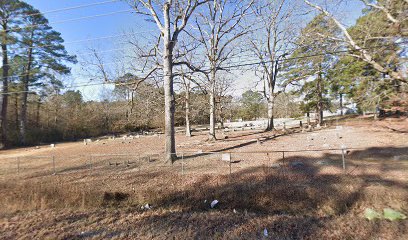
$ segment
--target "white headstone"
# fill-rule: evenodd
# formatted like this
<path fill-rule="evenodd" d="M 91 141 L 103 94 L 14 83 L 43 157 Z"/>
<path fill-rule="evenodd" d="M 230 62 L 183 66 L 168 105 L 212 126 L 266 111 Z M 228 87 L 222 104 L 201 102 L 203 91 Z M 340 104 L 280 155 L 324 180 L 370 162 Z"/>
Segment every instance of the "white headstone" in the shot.
<path fill-rule="evenodd" d="M 222 154 L 222 161 L 231 161 L 231 154 L 229 153 L 226 153 Z"/>

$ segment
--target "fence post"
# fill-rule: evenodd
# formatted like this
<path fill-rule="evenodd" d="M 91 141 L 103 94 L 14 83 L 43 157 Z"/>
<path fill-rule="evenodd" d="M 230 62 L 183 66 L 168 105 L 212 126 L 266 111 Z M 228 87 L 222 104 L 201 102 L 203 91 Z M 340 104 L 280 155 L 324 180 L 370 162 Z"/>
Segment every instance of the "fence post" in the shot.
<path fill-rule="evenodd" d="M 286 152 L 282 151 L 282 161 L 284 165 L 285 163 L 285 153 Z"/>
<path fill-rule="evenodd" d="M 342 160 L 343 170 L 346 170 L 345 155 L 344 148 L 343 146 L 341 150 L 342 152 Z"/>
<path fill-rule="evenodd" d="M 55 157 L 53 154 L 52 158 L 53 166 L 53 175 L 56 175 L 55 161 Z"/>

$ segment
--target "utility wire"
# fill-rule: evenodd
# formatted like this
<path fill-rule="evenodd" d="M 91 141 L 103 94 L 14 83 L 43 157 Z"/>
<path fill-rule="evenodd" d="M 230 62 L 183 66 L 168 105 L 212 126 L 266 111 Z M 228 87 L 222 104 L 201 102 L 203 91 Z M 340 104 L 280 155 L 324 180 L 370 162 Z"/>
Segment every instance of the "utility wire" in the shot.
<path fill-rule="evenodd" d="M 102 40 L 119 37 L 127 36 L 131 36 L 131 35 L 144 33 L 155 32 L 155 30 L 147 30 L 145 31 L 135 32 L 131 34 L 122 34 L 106 36 L 101 37 L 93 38 L 86 39 L 73 41 L 63 43 L 66 45 L 67 44 L 72 44 L 86 42 L 91 41 Z M 97 53 L 105 52 L 109 52 L 117 50 L 117 51 L 129 49 L 127 48 L 115 48 L 117 49 L 112 49 L 108 50 L 100 51 Z M 33 49 L 43 47 L 45 47 L 54 46 L 51 44 L 47 45 L 42 45 L 30 47 L 26 48 L 28 49 L 32 48 Z M 84 56 L 93 54 L 93 51 L 91 52 L 79 54 L 76 54 L 76 56 Z M 8 66 L 19 65 L 22 63 L 28 63 L 28 61 L 24 61 L 26 62 L 17 63 L 13 63 L 7 64 Z"/>
<path fill-rule="evenodd" d="M 91 38 L 85 39 L 66 42 L 63 44 L 73 44 L 91 41 L 103 40 L 107 39 L 120 37 L 127 36 L 131 36 L 135 34 L 147 33 L 151 32 L 155 32 L 155 30 L 147 30 L 145 31 L 135 32 L 127 34 L 121 34 L 104 36 L 95 38 Z M 126 48 L 121 48 L 111 49 L 103 51 L 100 51 L 97 53 L 112 52 L 120 51 L 128 49 L 128 47 Z M 254 58 L 259 58 L 257 54 L 254 53 L 252 54 L 235 56 L 231 58 L 234 58 L 250 56 L 254 56 Z M 92 51 L 88 53 L 78 54 L 75 55 L 77 56 L 82 56 L 91 55 L 95 53 Z M 30 48 L 35 48 L 52 46 L 54 45 L 50 44 L 48 45 L 44 45 L 29 47 Z M 385 45 L 380 45 L 383 46 L 391 46 L 395 44 L 397 45 L 401 44 L 408 43 L 408 42 L 398 42 L 400 43 L 396 43 Z M 286 51 L 296 50 L 298 48 L 296 47 L 292 47 L 290 48 L 284 49 L 284 53 Z M 19 65 L 22 63 L 14 63 L 16 64 L 10 63 L 12 64 L 8 64 L 8 66 Z M 242 52 L 250 52 L 253 50 L 246 50 Z M 25 63 L 29 63 L 27 62 L 22 62 Z M 364 49 L 366 48 L 361 48 Z"/>
<path fill-rule="evenodd" d="M 282 59 L 276 60 L 275 61 L 283 62 L 284 61 L 288 61 L 306 58 L 314 57 L 319 56 L 323 56 L 328 54 L 332 54 L 349 52 L 350 50 L 341 50 L 343 51 L 338 51 L 330 52 L 315 54 L 296 57 Z M 236 68 L 246 66 L 258 65 L 260 64 L 274 62 L 271 60 L 267 60 L 269 61 L 258 61 L 243 63 L 239 60 L 240 64 L 226 66 L 219 68 L 222 70 Z M 15 77 L 23 77 L 28 75 L 38 74 L 33 72 L 32 73 L 19 75 L 9 76 L 10 78 Z M 375 46 L 367 48 L 363 48 L 366 49 L 371 49 L 379 47 L 388 46 L 386 45 L 382 45 L 380 46 Z M 136 71 L 143 72 L 143 70 L 136 69 L 132 69 L 130 70 Z M 210 68 L 206 69 L 205 68 L 201 70 L 204 71 L 208 71 L 212 70 Z M 188 72 L 183 72 L 186 73 L 197 73 L 194 71 L 186 71 Z M 58 70 L 64 70 L 68 68 L 66 68 L 62 68 Z M 101 64 L 104 66 L 110 64 Z M 353 51 L 358 51 L 356 50 L 351 50 Z M 113 63 L 111 64 L 115 63 L 117 62 L 111 62 Z M 405 42 L 400 42 L 403 43 Z M 92 64 L 95 65 L 97 64 Z"/>
<path fill-rule="evenodd" d="M 102 51 L 97 52 L 98 53 L 116 52 L 132 49 L 128 47 L 127 47 L 125 48 L 120 48 L 110 49 Z M 249 57 L 253 56 L 256 57 L 252 54 L 247 54 L 243 55 L 239 55 L 231 57 L 230 59 L 234 59 L 244 57 Z M 99 65 L 105 66 L 116 64 L 118 64 L 118 61 L 109 61 L 111 62 L 103 63 Z M 94 51 L 90 51 L 88 52 L 84 52 L 86 53 L 75 55 L 78 56 L 83 56 L 92 55 L 95 53 Z M 27 61 L 23 61 L 25 62 L 17 63 L 13 63 L 7 65 L 9 66 L 18 66 L 25 63 L 30 63 Z M 12 75 L 7 77 L 11 78 L 16 77 L 20 77 L 27 76 L 27 75 L 27 74 L 21 74 L 19 75 Z M 100 64 L 92 63 L 87 63 L 90 65 L 96 66 Z M 69 69 L 68 67 L 66 68 L 60 68 L 56 70 L 62 70 Z M 130 69 L 136 71 L 143 72 L 143 70 L 135 69 Z M 28 75 L 36 74 L 34 72 L 29 74 Z M 246 50 L 248 51 L 244 51 L 242 52 L 247 52 L 251 50 Z M 250 59 L 246 59 L 246 61 L 248 60 Z M 194 63 L 192 64 L 196 64 L 198 63 Z"/>
<path fill-rule="evenodd" d="M 74 10 L 83 8 L 87 8 L 89 7 L 103 5 L 118 2 L 122 0 L 110 0 L 108 1 L 97 2 L 93 3 L 80 5 L 69 7 L 57 9 L 52 10 L 43 12 L 42 13 L 43 14 L 47 14 L 52 13 L 66 11 Z M 31 14 L 27 16 L 39 15 L 41 14 L 41 13 L 36 13 L 38 14 Z"/>
<path fill-rule="evenodd" d="M 109 0 L 111 1 L 106 1 L 93 3 L 80 5 L 69 7 L 51 10 L 49 11 L 34 13 L 20 16 L 22 17 L 35 16 L 52 13 L 67 11 L 73 10 L 90 7 L 94 6 L 103 5 L 116 2 L 118 2 L 121 0 Z M 8 19 L 2 18 L 4 19 L 0 19 L 0 21 L 7 20 L 13 20 L 18 18 L 6 18 Z"/>
<path fill-rule="evenodd" d="M 339 51 L 328 52 L 316 54 L 302 56 L 283 59 L 278 60 L 276 60 L 280 62 L 284 61 L 288 61 L 307 58 L 319 56 L 324 56 L 324 55 L 340 53 L 350 52 L 350 50 L 343 50 Z M 270 61 L 260 61 L 254 62 L 244 63 L 222 67 L 222 69 L 226 69 L 239 68 L 237 67 L 256 65 L 264 63 L 273 62 L 269 60 Z M 78 85 L 69 87 L 65 87 L 66 89 L 73 88 L 90 86 L 103 85 L 108 85 L 113 84 L 117 85 L 119 83 L 111 82 L 101 82 L 103 83 L 98 83 L 88 84 Z M 154 79 L 157 77 L 163 77 L 166 75 L 157 75 L 159 76 L 154 76 L 145 78 L 143 79 Z M 189 72 L 183 72 L 186 73 L 196 73 L 195 71 L 191 71 Z M 14 93 L 12 92 L 9 92 L 5 93 L 0 93 L 1 94 L 5 94 Z M 210 69 L 205 69 L 201 71 L 208 71 L 212 69 Z M 365 49 L 371 49 L 375 47 L 371 47 L 369 48 L 362 48 Z M 383 45 L 381 46 L 375 46 L 378 47 L 382 47 L 387 45 Z M 17 75 L 20 76 L 26 76 L 27 74 L 23 75 Z M 119 84 L 123 85 L 123 82 Z M 359 51 L 357 50 L 351 50 L 354 51 Z M 404 43 L 406 42 L 402 42 L 400 43 Z"/>
<path fill-rule="evenodd" d="M 12 31 L 24 29 L 31 28 L 31 27 L 44 26 L 55 24 L 59 24 L 68 22 L 84 20 L 100 17 L 108 16 L 117 14 L 130 12 L 134 10 L 132 9 L 126 9 L 128 10 L 123 10 L 106 13 L 93 15 L 75 18 L 58 21 L 46 23 L 47 24 L 34 24 L 21 27 L 17 27 L 8 29 L 7 31 Z M 0 30 L 0 33 L 5 32 L 5 30 Z"/>
<path fill-rule="evenodd" d="M 290 61 L 300 59 L 326 55 L 331 54 L 331 55 L 339 53 L 346 53 L 352 51 L 360 51 L 358 50 L 340 50 L 342 51 L 337 51 L 321 53 L 309 55 L 299 56 L 300 57 L 285 58 L 276 60 L 258 61 L 243 63 L 239 60 L 240 64 L 232 65 L 221 67 L 220 66 L 219 70 L 236 68 L 240 67 L 256 65 L 267 63 L 276 62 L 274 61 L 283 62 Z M 360 49 L 362 50 L 373 49 L 381 47 L 391 46 L 394 44 L 390 44 L 386 45 L 379 45 L 370 47 L 362 48 Z M 15 75 L 9 76 L 9 78 L 18 77 L 29 76 L 37 73 L 32 72 L 27 74 Z M 210 68 L 206 69 L 206 68 L 200 70 L 203 71 L 209 71 L 212 69 Z M 183 72 L 186 73 L 197 73 L 194 71 L 186 71 L 188 72 Z M 133 69 L 131 70 L 143 72 L 143 70 Z M 55 69 L 58 70 L 64 70 L 69 68 L 61 68 L 59 69 Z M 404 44 L 408 42 L 406 42 L 401 42 L 397 44 Z M 100 64 L 103 66 L 110 65 L 108 64 Z M 118 62 L 112 62 L 112 64 L 113 64 Z M 98 64 L 94 64 L 92 65 L 96 65 Z"/>

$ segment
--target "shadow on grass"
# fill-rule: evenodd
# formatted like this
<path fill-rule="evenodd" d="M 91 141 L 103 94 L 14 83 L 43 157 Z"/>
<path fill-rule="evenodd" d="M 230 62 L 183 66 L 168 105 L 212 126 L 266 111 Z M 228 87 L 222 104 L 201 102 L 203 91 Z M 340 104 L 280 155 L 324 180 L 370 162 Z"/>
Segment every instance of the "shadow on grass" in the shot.
<path fill-rule="evenodd" d="M 394 240 L 408 234 L 408 221 L 394 222 L 381 221 L 377 222 L 369 222 L 363 218 L 362 213 L 366 207 L 380 210 L 387 206 L 406 213 L 408 209 L 408 189 L 406 175 L 390 177 L 398 167 L 403 173 L 408 169 L 403 169 L 405 161 L 390 161 L 394 154 L 407 154 L 408 148 L 367 148 L 369 149 L 350 152 L 347 172 L 343 172 L 341 164 L 320 165 L 323 161 L 337 163 L 342 159 L 339 154 L 326 153 L 316 157 L 293 154 L 285 158 L 285 163 L 276 168 L 265 165 L 247 167 L 235 171 L 230 175 L 206 175 L 199 171 L 181 175 L 168 171 L 153 174 L 147 173 L 140 174 L 136 173 L 131 183 L 135 190 L 109 189 L 104 184 L 92 186 L 89 193 L 93 199 L 105 199 L 98 208 L 106 212 L 106 218 L 111 217 L 109 206 L 124 211 L 123 215 L 113 215 L 118 219 L 135 215 L 134 220 L 129 220 L 129 225 L 105 222 L 97 225 L 105 231 L 94 230 L 88 233 L 93 236 L 102 237 L 112 234 L 129 238 L 153 238 L 158 236 L 164 238 L 223 239 L 262 239 L 265 227 L 269 232 L 269 237 L 277 239 L 362 239 L 387 237 Z M 61 201 L 60 205 L 78 207 L 78 198 L 73 196 L 82 190 L 76 188 L 65 194 L 60 193 L 63 189 L 48 193 L 47 189 L 41 188 L 45 194 L 45 201 Z M 131 205 L 132 199 L 141 196 L 154 208 L 141 213 L 140 206 Z M 377 152 L 385 153 L 374 162 L 365 160 Z M 356 167 L 368 170 L 349 175 L 349 170 Z M 14 202 L 28 196 L 23 193 L 13 197 Z M 210 202 L 216 199 L 220 202 L 213 210 L 210 206 Z M 106 201 L 120 201 L 117 205 L 106 204 Z M 93 203 L 91 198 L 83 200 L 85 205 Z M 26 187 L 26 192 L 34 191 Z M 123 180 L 117 180 L 122 186 Z M 3 190 L 8 186 L 0 186 Z M 293 164 L 299 161 L 303 164 Z M 72 224 L 67 220 L 66 225 Z"/>
<path fill-rule="evenodd" d="M 228 152 L 232 150 L 239 149 L 256 143 L 259 141 L 256 139 L 252 139 L 242 143 L 232 146 L 211 151 L 210 153 L 198 153 L 184 156 L 183 158 L 185 159 L 189 159 L 199 157 L 211 155 L 211 154 L 216 153 Z M 289 133 L 274 133 L 274 134 L 270 136 L 262 137 L 262 141 L 265 142 L 269 141 L 288 134 Z M 299 131 L 294 130 L 293 129 L 291 133 L 299 133 Z M 181 158 L 179 156 L 177 160 L 181 160 Z M 261 132 L 260 132 L 256 134 L 263 133 Z M 241 137 L 241 134 L 240 136 L 237 137 Z"/>
<path fill-rule="evenodd" d="M 381 209 L 392 205 L 397 210 L 408 211 L 408 187 L 406 179 L 394 179 L 388 178 L 394 168 L 389 167 L 399 162 L 386 160 L 393 154 L 407 154 L 408 148 L 390 148 L 370 149 L 352 152 L 351 156 L 356 160 L 350 160 L 348 171 L 358 165 L 362 168 L 371 167 L 363 165 L 365 156 L 371 156 L 374 152 L 391 153 L 378 156 L 378 162 L 375 166 L 377 171 L 352 175 L 343 172 L 341 164 L 329 165 L 334 173 L 322 173 L 322 166 L 318 162 L 330 160 L 335 162 L 340 158 L 338 154 L 325 154 L 319 158 L 294 155 L 285 159 L 286 163 L 276 170 L 266 166 L 251 167 L 223 176 L 202 176 L 198 177 L 187 175 L 186 179 L 195 178 L 192 183 L 184 186 L 183 190 L 166 194 L 158 195 L 153 204 L 160 207 L 181 209 L 186 213 L 201 215 L 208 220 L 195 220 L 201 224 L 194 233 L 192 237 L 229 238 L 228 233 L 232 233 L 233 239 L 237 237 L 235 229 L 242 227 L 239 237 L 257 238 L 262 237 L 261 231 L 266 228 L 272 231 L 271 236 L 281 239 L 323 238 L 319 234 L 323 231 L 329 238 L 334 236 L 328 228 L 334 227 L 344 235 L 338 234 L 337 238 L 364 238 L 384 235 L 398 237 L 402 234 L 408 234 L 407 222 L 373 224 L 365 220 L 362 215 L 365 208 Z M 183 218 L 180 213 L 169 213 L 144 218 L 141 224 L 150 225 L 156 222 L 170 221 L 174 218 Z M 361 233 L 348 231 L 344 224 L 359 224 L 366 227 Z M 211 209 L 209 204 L 214 198 L 220 202 L 215 209 Z M 183 229 L 189 227 L 183 223 L 176 223 L 171 227 Z M 248 229 L 248 225 L 254 226 L 254 221 L 260 224 L 254 229 Z M 336 221 L 340 221 L 339 226 L 333 226 Z M 291 164 L 299 161 L 303 163 L 299 165 Z"/>

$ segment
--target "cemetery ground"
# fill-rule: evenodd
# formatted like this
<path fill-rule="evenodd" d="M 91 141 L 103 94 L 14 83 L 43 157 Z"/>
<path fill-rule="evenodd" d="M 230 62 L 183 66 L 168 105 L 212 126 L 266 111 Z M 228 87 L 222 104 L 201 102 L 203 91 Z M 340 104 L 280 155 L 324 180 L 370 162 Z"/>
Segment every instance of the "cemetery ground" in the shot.
<path fill-rule="evenodd" d="M 370 208 L 382 214 L 383 208 L 391 208 L 408 216 L 408 118 L 389 118 L 378 121 L 362 117 L 354 117 L 329 122 L 327 127 L 303 132 L 299 129 L 279 130 L 272 133 L 255 130 L 219 133 L 220 140 L 208 143 L 206 133 L 195 132 L 191 138 L 178 134 L 177 139 L 178 160 L 172 165 L 161 162 L 164 140 L 160 135 L 105 139 L 90 142 L 86 145 L 82 142 L 57 143 L 55 147 L 45 146 L 6 150 L 0 153 L 0 239 L 192 239 L 400 239 L 408 239 L 408 219 L 392 221 L 382 218 L 370 221 L 365 218 L 365 211 Z M 225 152 L 231 152 L 231 161 L 221 161 Z M 345 169 L 343 169 L 342 148 L 346 148 L 345 153 Z M 219 201 L 211 207 L 214 200 Z"/>

